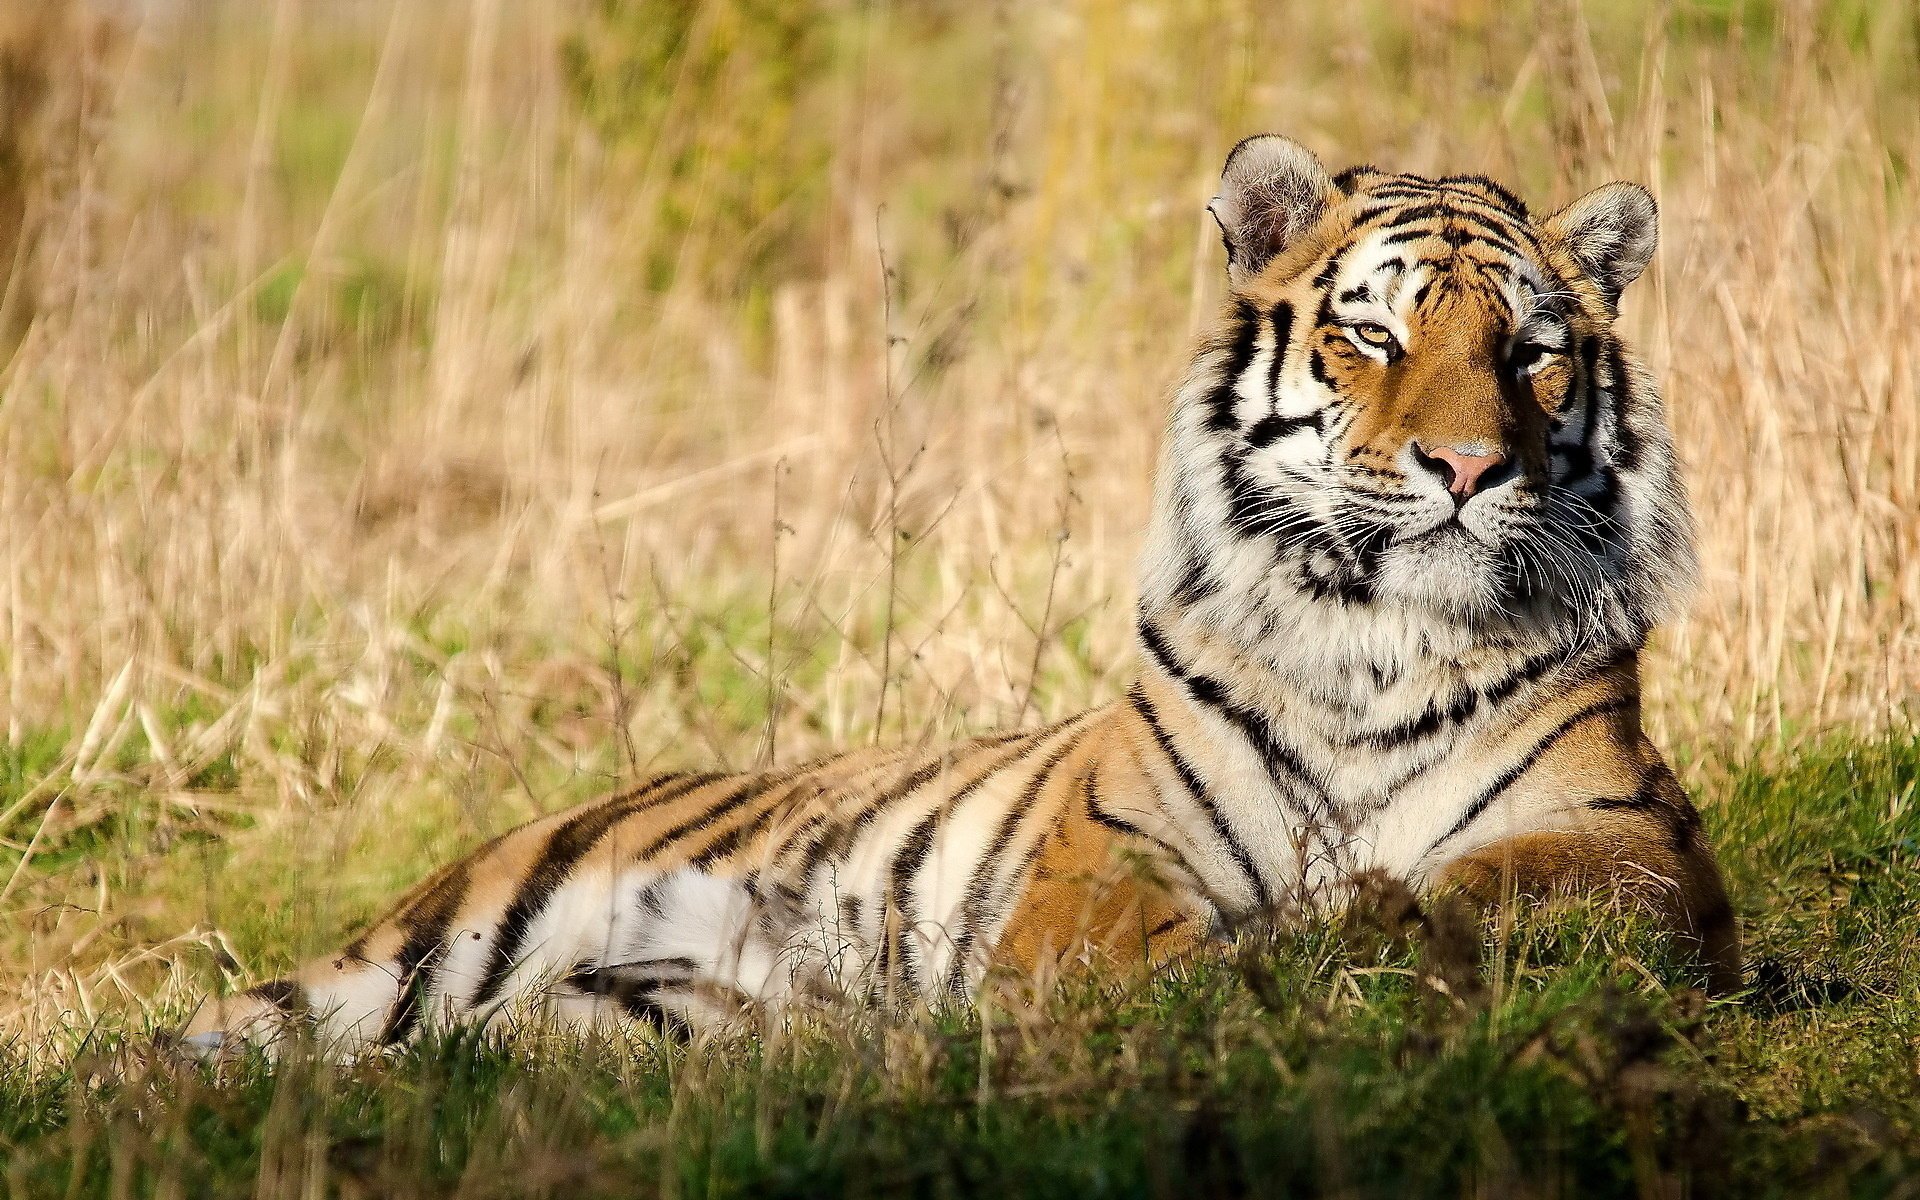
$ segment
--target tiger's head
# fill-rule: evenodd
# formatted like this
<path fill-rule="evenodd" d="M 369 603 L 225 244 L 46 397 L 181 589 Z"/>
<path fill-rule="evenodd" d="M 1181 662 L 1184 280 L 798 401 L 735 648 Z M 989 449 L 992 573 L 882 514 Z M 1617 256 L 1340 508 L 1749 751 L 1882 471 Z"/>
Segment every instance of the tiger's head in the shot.
<path fill-rule="evenodd" d="M 1211 208 L 1226 242 L 1230 295 L 1223 327 L 1204 343 L 1174 409 L 1142 595 L 1149 607 L 1239 588 L 1281 605 L 1306 599 L 1338 608 L 1387 606 L 1482 630 L 1504 623 L 1557 624 L 1635 638 L 1668 613 L 1692 577 L 1692 526 L 1658 395 L 1614 329 L 1621 293 L 1647 266 L 1657 241 L 1655 201 L 1635 184 L 1609 183 L 1542 221 L 1506 188 L 1476 175 L 1432 179 L 1360 166 L 1331 176 L 1310 152 L 1283 137 L 1258 136 L 1234 148 Z"/>

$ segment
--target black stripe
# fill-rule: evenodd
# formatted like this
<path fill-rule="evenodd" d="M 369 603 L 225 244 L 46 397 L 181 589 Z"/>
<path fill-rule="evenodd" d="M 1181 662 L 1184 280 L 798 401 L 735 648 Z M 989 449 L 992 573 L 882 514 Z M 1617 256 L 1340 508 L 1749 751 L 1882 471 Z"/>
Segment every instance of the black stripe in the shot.
<path fill-rule="evenodd" d="M 1653 812 L 1672 807 L 1659 794 L 1657 772 L 1649 772 L 1643 778 L 1637 789 L 1630 795 L 1595 799 L 1588 802 L 1587 807 L 1598 811 Z"/>
<path fill-rule="evenodd" d="M 1469 719 L 1478 709 L 1480 698 L 1477 692 L 1467 689 L 1459 694 L 1445 710 L 1431 702 L 1419 716 L 1390 727 L 1363 732 L 1346 739 L 1346 744 L 1353 748 L 1366 748 L 1383 752 L 1399 749 L 1437 733 L 1443 725 L 1452 726 Z"/>
<path fill-rule="evenodd" d="M 1228 446 L 1221 455 L 1222 484 L 1229 502 L 1227 524 L 1237 533 L 1247 538 L 1272 537 L 1276 539 L 1304 536 L 1305 532 L 1299 519 L 1304 510 L 1287 493 L 1266 490 L 1246 472 L 1246 457 L 1255 447 L 1245 443 Z M 1283 541 L 1275 549 L 1285 547 Z"/>
<path fill-rule="evenodd" d="M 788 786 L 751 818 L 734 826 L 689 858 L 689 865 L 696 869 L 704 869 L 732 852 L 749 837 L 761 831 L 791 809 L 791 801 L 803 789 L 812 785 L 815 797 L 827 790 L 841 790 L 852 785 L 875 768 L 856 772 L 845 779 L 830 785 L 819 783 L 818 773 L 833 766 L 837 760 L 830 759 L 801 769 L 784 781 Z"/>
<path fill-rule="evenodd" d="M 472 858 L 447 870 L 400 918 L 399 923 L 407 935 L 393 963 L 400 987 L 377 1041 L 381 1046 L 394 1045 L 408 1038 L 420 1023 L 427 992 L 431 986 L 430 964 L 445 953 L 447 931 L 467 892 Z"/>
<path fill-rule="evenodd" d="M 1584 377 L 1587 390 L 1587 406 L 1583 418 L 1581 441 L 1591 459 L 1591 449 L 1596 435 L 1600 404 L 1601 385 L 1599 378 L 1599 341 L 1595 336 L 1589 335 L 1582 339 L 1580 351 Z"/>
<path fill-rule="evenodd" d="M 1567 457 L 1567 469 L 1562 486 L 1572 492 L 1572 485 L 1597 476 L 1601 483 L 1601 492 L 1595 497 L 1584 497 L 1597 522 L 1580 521 L 1572 525 L 1572 532 L 1588 552 L 1596 558 L 1604 558 L 1614 549 L 1614 541 L 1620 532 L 1615 510 L 1617 502 L 1617 477 L 1614 467 L 1596 465 L 1593 452 L 1601 411 L 1601 385 L 1599 377 L 1599 339 L 1590 335 L 1581 340 L 1580 355 L 1586 392 L 1580 447 L 1553 447 Z M 1633 445 L 1631 454 L 1622 454 L 1616 438 L 1616 451 L 1611 457 L 1618 462 L 1638 456 L 1637 442 Z"/>
<path fill-rule="evenodd" d="M 1654 818 L 1663 818 L 1671 822 L 1671 848 L 1676 855 L 1685 855 L 1702 828 L 1702 819 L 1698 810 L 1683 796 L 1678 804 L 1663 792 L 1662 783 L 1673 778 L 1661 769 L 1646 772 L 1638 788 L 1628 796 L 1602 798 L 1589 801 L 1587 807 L 1596 811 L 1633 813 Z"/>
<path fill-rule="evenodd" d="M 635 856 L 641 861 L 648 860 L 687 836 L 710 827 L 720 819 L 793 778 L 796 772 L 789 770 L 754 777 L 694 815 L 659 835 Z"/>
<path fill-rule="evenodd" d="M 1501 207 L 1517 220 L 1523 221 L 1530 220 L 1530 211 L 1524 200 L 1506 186 L 1483 174 L 1458 174 L 1444 177 L 1437 181 L 1442 186 L 1461 184 L 1484 189 L 1492 194 L 1496 207 Z M 1475 196 L 1484 202 L 1489 199 L 1484 196 Z"/>
<path fill-rule="evenodd" d="M 1299 559 L 1297 576 L 1299 587 L 1318 601 L 1329 601 L 1345 605 L 1357 604 L 1364 605 L 1372 600 L 1371 580 L 1363 576 L 1361 564 L 1323 527 L 1302 540 L 1306 553 Z M 1323 569 L 1315 560 L 1318 554 L 1324 554 L 1331 564 Z"/>
<path fill-rule="evenodd" d="M 1339 390 L 1335 382 L 1328 372 L 1325 359 L 1320 347 L 1314 347 L 1310 353 L 1309 362 L 1311 376 L 1323 386 L 1337 395 Z"/>
<path fill-rule="evenodd" d="M 1317 327 L 1336 326 L 1340 324 L 1333 311 L 1333 297 L 1330 291 L 1321 295 L 1314 322 Z"/>
<path fill-rule="evenodd" d="M 814 875 L 826 861 L 850 851 L 855 836 L 880 812 L 932 780 L 954 763 L 950 755 L 942 755 L 923 765 L 897 781 L 895 785 L 878 793 L 857 812 L 844 819 L 828 824 L 804 844 L 794 876 L 801 890 L 811 890 Z M 802 844 L 795 840 L 790 846 Z"/>
<path fill-rule="evenodd" d="M 1351 567 L 1348 573 L 1336 579 L 1331 592 L 1345 604 L 1366 605 L 1374 599 L 1373 586 L 1380 568 L 1382 558 L 1391 540 L 1392 528 L 1384 522 L 1369 522 L 1356 537 L 1348 537 Z"/>
<path fill-rule="evenodd" d="M 1526 235 L 1529 242 L 1534 240 L 1526 209 L 1511 192 L 1490 180 L 1456 176 L 1443 180 L 1423 183 L 1422 187 L 1408 187 L 1391 183 L 1369 190 L 1369 197 L 1414 201 L 1429 209 L 1441 208 L 1465 215 L 1497 227 L 1510 226 Z M 1497 193 L 1502 199 L 1495 199 L 1458 184 L 1482 184 Z"/>
<path fill-rule="evenodd" d="M 1089 819 L 1096 824 L 1117 834 L 1142 840 L 1160 849 L 1176 860 L 1184 859 L 1177 848 L 1126 819 L 1106 810 L 1101 803 L 1099 781 L 1100 763 L 1097 759 L 1091 762 L 1083 778 L 1082 794 L 1085 811 Z M 1204 881 L 1195 877 L 1194 881 L 1217 908 L 1225 908 Z"/>
<path fill-rule="evenodd" d="M 1122 835 L 1141 838 L 1170 849 L 1157 839 L 1153 838 L 1131 822 L 1104 809 L 1100 803 L 1098 782 L 1099 766 L 1097 761 L 1092 764 L 1084 779 L 1083 798 L 1086 814 L 1094 823 Z"/>
<path fill-rule="evenodd" d="M 277 979 L 260 984 L 247 990 L 245 995 L 265 1002 L 286 1016 L 293 1017 L 305 1015 L 310 1009 L 306 991 L 298 982 L 290 979 Z"/>
<path fill-rule="evenodd" d="M 1018 802 L 1007 810 L 971 876 L 956 924 L 953 956 L 949 972 L 948 988 L 956 996 L 964 994 L 966 960 L 976 940 L 978 926 L 988 899 L 989 888 L 998 876 L 998 861 L 1008 848 L 1025 816 L 1038 802 L 1041 790 L 1059 763 L 1083 743 L 1084 729 L 1049 753 L 1031 777 Z"/>
<path fill-rule="evenodd" d="M 1255 449 L 1265 449 L 1277 440 L 1309 427 L 1317 433 L 1322 431 L 1324 408 L 1306 415 L 1289 417 L 1273 414 L 1263 417 L 1253 425 L 1247 434 L 1247 442 Z"/>
<path fill-rule="evenodd" d="M 1231 336 L 1225 361 L 1221 364 L 1219 377 L 1207 400 L 1208 410 L 1207 429 L 1216 432 L 1227 432 L 1237 427 L 1234 413 L 1237 383 L 1253 358 L 1260 323 L 1258 311 L 1252 303 L 1244 298 L 1236 298 L 1230 319 Z"/>
<path fill-rule="evenodd" d="M 1552 649 L 1526 659 L 1507 675 L 1470 695 L 1465 703 L 1458 701 L 1445 715 L 1448 720 L 1465 719 L 1454 715 L 1463 707 L 1497 706 L 1525 684 L 1536 681 L 1545 675 L 1549 668 L 1568 665 L 1573 661 L 1571 652 Z M 1617 666 L 1634 651 L 1609 657 L 1596 668 L 1578 671 L 1559 681 L 1559 688 L 1563 691 L 1593 678 Z M 1392 795 L 1446 759 L 1442 758 L 1414 765 L 1379 789 L 1383 797 Z M 1364 746 L 1385 750 L 1393 747 L 1373 741 L 1382 734 L 1363 734 L 1347 744 L 1355 749 Z M 1418 721 L 1424 727 L 1418 736 L 1426 736 L 1425 723 L 1433 719 L 1435 711 L 1430 708 Z M 1387 733 L 1394 733 L 1409 727 L 1400 725 Z"/>
<path fill-rule="evenodd" d="M 812 833 L 825 827 L 829 821 L 827 815 L 821 811 L 810 815 L 793 828 L 785 832 L 784 839 L 780 846 L 774 851 L 772 857 L 777 858 L 785 855 L 790 848 Z"/>
<path fill-rule="evenodd" d="M 826 860 L 849 852 L 856 836 L 881 812 L 926 784 L 969 754 L 1001 747 L 1014 742 L 1042 736 L 1056 727 L 992 736 L 975 740 L 935 757 L 901 778 L 892 786 L 877 793 L 855 813 L 829 824 L 804 844 L 798 870 L 791 874 L 802 892 L 811 890 L 814 875 Z M 788 854 L 801 843 L 796 840 L 788 843 L 781 853 Z"/>
<path fill-rule="evenodd" d="M 904 994 L 918 994 L 917 971 L 910 955 L 912 947 L 911 935 L 918 922 L 917 906 L 913 902 L 910 886 L 910 877 L 924 861 L 932 845 L 935 816 L 930 816 L 913 830 L 903 842 L 892 865 L 889 893 L 889 903 L 896 919 L 888 940 L 892 943 L 883 954 L 883 964 L 890 962 L 898 974 Z M 936 816 L 942 809 L 936 808 Z"/>
<path fill-rule="evenodd" d="M 828 822 L 804 842 L 798 830 L 781 848 L 780 857 L 799 855 L 799 870 L 792 873 L 802 890 L 811 888 L 814 875 L 829 857 L 850 851 L 855 834 L 868 826 L 881 811 L 920 788 L 954 764 L 960 755 L 1006 743 L 1026 734 L 1015 733 L 986 741 L 971 741 L 927 760 L 874 795 L 851 814 Z"/>
<path fill-rule="evenodd" d="M 1609 466 L 1596 475 L 1601 485 L 1599 491 L 1585 500 L 1597 518 L 1593 522 L 1576 524 L 1573 530 L 1594 557 L 1605 558 L 1616 546 L 1616 542 L 1623 530 L 1618 518 L 1618 474 Z"/>
<path fill-rule="evenodd" d="M 1189 606 L 1205 599 L 1219 590 L 1219 584 L 1208 575 L 1206 560 L 1183 541 L 1184 559 L 1181 576 L 1174 589 L 1173 596 L 1176 603 L 1182 606 Z"/>
<path fill-rule="evenodd" d="M 1677 807 L 1677 820 L 1673 829 L 1672 846 L 1675 854 L 1684 854 L 1699 840 L 1703 827 L 1703 820 L 1699 811 L 1690 801 L 1684 799 Z"/>
<path fill-rule="evenodd" d="M 1334 808 L 1332 799 L 1296 750 L 1282 742 L 1265 716 L 1234 701 L 1219 682 L 1207 676 L 1192 673 L 1176 659 L 1171 649 L 1151 622 L 1142 619 L 1138 627 L 1142 643 L 1161 670 L 1183 685 L 1196 701 L 1214 708 L 1246 737 L 1271 771 L 1277 766 L 1309 790 L 1324 813 Z"/>
<path fill-rule="evenodd" d="M 683 981 L 644 977 L 635 978 L 625 972 L 584 968 L 571 973 L 563 982 L 586 995 L 603 996 L 619 1004 L 630 1018 L 653 1025 L 663 1034 L 679 1041 L 690 1038 L 692 1031 L 684 1019 L 664 1006 L 657 997 L 662 987 Z M 698 966 L 688 959 L 661 960 L 660 965 L 683 964 L 688 974 L 696 971 Z"/>
<path fill-rule="evenodd" d="M 1432 202 L 1440 190 L 1426 179 L 1415 177 L 1400 177 L 1368 189 L 1368 196 L 1393 199 L 1409 199 L 1426 202 Z"/>
<path fill-rule="evenodd" d="M 1440 236 L 1451 247 L 1457 249 L 1476 243 L 1490 246 L 1513 258 L 1524 258 L 1527 254 L 1519 244 L 1487 227 L 1474 225 L 1463 221 L 1449 221 L 1443 226 Z"/>
<path fill-rule="evenodd" d="M 1396 229 L 1423 221 L 1438 220 L 1448 224 L 1476 227 L 1510 243 L 1527 234 L 1516 232 L 1511 216 L 1490 205 L 1483 205 L 1485 211 L 1476 211 L 1450 198 L 1443 198 L 1400 208 L 1391 219 L 1379 227 L 1384 230 Z"/>
<path fill-rule="evenodd" d="M 771 806 L 755 817 L 731 828 L 688 859 L 688 865 L 695 870 L 704 870 L 736 849 L 747 834 L 758 829 L 771 820 L 777 806 Z"/>
<path fill-rule="evenodd" d="M 1422 858 L 1431 855 L 1449 840 L 1468 828 L 1484 811 L 1530 769 L 1555 744 L 1576 726 L 1593 717 L 1628 708 L 1636 701 L 1633 697 L 1626 697 L 1599 702 L 1577 711 L 1536 742 L 1518 761 L 1499 776 L 1473 800 L 1453 826 L 1430 846 Z"/>
<path fill-rule="evenodd" d="M 1273 344 L 1272 354 L 1269 366 L 1269 389 L 1270 401 L 1277 409 L 1279 402 L 1279 392 L 1281 377 L 1290 348 L 1290 341 L 1295 315 L 1292 305 L 1284 300 L 1275 305 L 1270 314 Z"/>
<path fill-rule="evenodd" d="M 682 771 L 669 771 L 652 776 L 626 790 L 602 798 L 598 804 L 624 804 L 634 802 L 658 803 L 672 797 L 658 797 L 659 790 L 666 785 L 690 778 L 689 773 Z M 721 778 L 719 774 L 710 773 L 700 777 L 708 779 Z"/>
<path fill-rule="evenodd" d="M 823 860 L 830 854 L 850 848 L 853 836 L 880 812 L 932 780 L 955 762 L 955 756 L 951 753 L 930 760 L 897 780 L 894 785 L 875 794 L 861 809 L 844 820 L 832 824 L 807 843 L 796 876 L 803 888 L 810 887 L 813 874 Z"/>
<path fill-rule="evenodd" d="M 549 836 L 533 869 L 526 875 L 497 924 L 487 966 L 468 1004 L 471 1009 L 492 1002 L 517 964 L 527 929 L 577 864 L 594 849 L 612 827 L 629 816 L 683 797 L 725 776 L 711 774 L 668 777 L 648 787 L 590 808 L 560 825 Z"/>
<path fill-rule="evenodd" d="M 1630 472 L 1636 469 L 1642 452 L 1640 438 L 1629 428 L 1627 420 L 1629 403 L 1631 398 L 1631 382 L 1622 347 L 1616 340 L 1608 349 L 1608 364 L 1611 377 L 1609 390 L 1613 399 L 1614 434 L 1616 445 L 1613 461 L 1620 470 Z"/>
<path fill-rule="evenodd" d="M 1323 291 L 1331 287 L 1336 279 L 1348 247 L 1343 247 L 1329 255 L 1328 259 L 1314 278 L 1311 285 L 1314 289 Z"/>
<path fill-rule="evenodd" d="M 1381 245 L 1401 245 L 1428 238 L 1440 239 L 1454 250 L 1476 242 L 1490 246 L 1514 258 L 1529 257 L 1526 248 L 1499 228 L 1472 215 L 1454 211 L 1439 219 L 1437 227 L 1419 223 L 1434 219 L 1433 213 L 1414 216 L 1403 215 L 1381 226 L 1394 231 L 1381 238 Z"/>
<path fill-rule="evenodd" d="M 1208 555 L 1196 548 L 1187 532 L 1194 519 L 1193 500 L 1183 492 L 1173 496 L 1172 526 L 1179 535 L 1179 549 L 1182 561 L 1181 576 L 1175 588 L 1176 601 L 1183 604 L 1194 603 L 1218 590 L 1218 585 L 1208 574 Z"/>
<path fill-rule="evenodd" d="M 1556 431 L 1564 427 L 1565 416 L 1571 413 L 1576 399 L 1584 397 L 1581 430 L 1574 443 L 1560 443 L 1549 440 L 1548 451 L 1565 456 L 1567 467 L 1559 482 L 1566 484 L 1578 482 L 1594 470 L 1593 446 L 1598 414 L 1597 339 L 1590 335 L 1581 339 L 1578 349 L 1578 369 L 1569 369 L 1566 392 L 1561 402 L 1561 413 L 1552 419 Z"/>
<path fill-rule="evenodd" d="M 1143 940 L 1149 948 L 1153 939 L 1165 935 L 1186 922 L 1189 918 L 1188 913 L 1180 913 L 1164 920 L 1152 930 L 1146 933 Z"/>
<path fill-rule="evenodd" d="M 688 859 L 688 865 L 695 870 L 704 870 L 731 853 L 749 836 L 772 822 L 781 810 L 782 806 L 778 804 L 771 804 L 753 817 L 729 829 Z"/>
<path fill-rule="evenodd" d="M 675 955 L 616 963 L 603 964 L 597 968 L 587 964 L 577 964 L 575 974 L 625 975 L 630 978 L 637 974 L 657 982 L 682 982 L 699 974 L 701 965 L 692 957 Z M 567 982 L 573 983 L 573 976 Z"/>
<path fill-rule="evenodd" d="M 1569 653 L 1562 649 L 1554 648 L 1525 659 L 1515 670 L 1482 690 L 1482 702 L 1489 706 L 1499 705 L 1522 687 L 1543 677 L 1552 667 L 1569 661 Z M 1609 665 L 1616 660 L 1609 660 Z"/>
<path fill-rule="evenodd" d="M 1466 221 L 1474 215 L 1436 196 L 1415 197 L 1408 200 L 1423 200 L 1423 204 L 1412 204 L 1402 205 L 1391 221 L 1387 221 L 1379 228 L 1398 228 L 1424 221 Z"/>
<path fill-rule="evenodd" d="M 904 840 L 896 853 L 890 869 L 889 900 L 899 919 L 896 933 L 898 944 L 891 956 L 903 988 L 911 994 L 919 991 L 915 946 L 910 937 L 918 927 L 919 915 L 912 888 L 913 881 L 929 855 L 940 823 L 951 816 L 962 802 L 989 779 L 1002 773 L 1038 748 L 1042 741 L 1037 741 L 1002 761 L 994 770 L 980 773 L 932 809 Z M 1078 737 L 1068 737 L 1064 747 L 1044 762 L 1042 773 L 1048 771 L 1059 756 L 1078 744 Z"/>
<path fill-rule="evenodd" d="M 1271 894 L 1265 880 L 1256 868 L 1250 855 L 1214 802 L 1203 781 L 1182 755 L 1161 723 L 1142 687 L 1137 682 L 1129 693 L 1130 704 L 1147 726 L 1160 752 L 1168 759 L 1193 802 L 1199 806 L 1252 888 L 1259 908 L 1271 905 Z"/>

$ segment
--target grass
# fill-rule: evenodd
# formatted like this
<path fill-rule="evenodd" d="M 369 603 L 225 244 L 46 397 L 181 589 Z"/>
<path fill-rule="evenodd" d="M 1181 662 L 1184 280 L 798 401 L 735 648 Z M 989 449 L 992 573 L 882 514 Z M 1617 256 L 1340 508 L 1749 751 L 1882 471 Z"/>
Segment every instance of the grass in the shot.
<path fill-rule="evenodd" d="M 1228 0 L 855 4 L 845 0 L 89 5 L 75 1 L 0 12 L 0 572 L 0 1172 L 13 1194 L 420 1195 L 968 1191 L 1530 1194 L 1905 1194 L 1916 1143 L 1916 757 L 1907 711 L 1920 683 L 1920 429 L 1911 302 L 1920 291 L 1920 28 L 1903 5 L 1538 0 L 1524 16 L 1482 0 L 1287 7 Z M 1332 162 L 1493 173 L 1546 209 L 1614 176 L 1645 181 L 1662 201 L 1663 250 L 1623 317 L 1667 393 L 1704 531 L 1701 595 L 1649 655 L 1650 725 L 1708 811 L 1745 923 L 1755 972 L 1747 996 L 1704 1007 L 1654 939 L 1601 913 L 1559 913 L 1469 939 L 1438 913 L 1428 934 L 1385 921 L 1260 938 L 1163 980 L 1070 981 L 917 1022 L 886 1014 L 695 1048 L 442 1043 L 344 1071 L 297 1060 L 203 1076 L 144 1048 L 205 987 L 256 981 L 333 944 L 429 866 L 513 824 L 649 768 L 761 762 L 1054 717 L 1119 694 L 1129 671 L 1130 579 L 1167 392 L 1219 296 L 1218 242 L 1201 209 L 1229 146 L 1260 128 L 1299 136 Z"/>
<path fill-rule="evenodd" d="M 1823 745 L 1785 771 L 1736 777 L 1715 830 L 1734 873 L 1754 964 L 1754 987 L 1735 1000 L 1707 1002 L 1654 934 L 1612 914 L 1575 908 L 1530 914 L 1490 941 L 1466 915 L 1443 907 L 1412 920 L 1385 894 L 1338 927 L 1259 933 L 1156 979 L 1065 979 L 1043 995 L 1011 983 L 981 1009 L 913 1018 L 877 1013 L 694 1046 L 557 1041 L 534 1030 L 504 1042 L 445 1036 L 391 1058 L 338 1068 L 304 1058 L 230 1063 L 216 1073 L 166 1057 L 136 1036 L 102 1035 L 53 1072 L 15 1061 L 0 1069 L 0 1110 L 13 1194 L 304 1194 L 452 1196 L 1040 1194 L 1045 1195 L 1901 1195 L 1920 1166 L 1920 1021 L 1911 958 L 1920 939 L 1920 816 L 1885 799 L 1911 795 L 1920 776 L 1920 739 Z"/>

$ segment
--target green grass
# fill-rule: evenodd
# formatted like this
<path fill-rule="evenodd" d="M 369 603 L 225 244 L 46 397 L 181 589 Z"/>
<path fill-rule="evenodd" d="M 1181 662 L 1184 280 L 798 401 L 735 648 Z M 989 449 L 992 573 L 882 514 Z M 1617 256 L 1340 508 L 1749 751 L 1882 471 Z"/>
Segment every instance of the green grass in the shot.
<path fill-rule="evenodd" d="M 301 1055 L 208 1068 L 176 1061 L 140 1037 L 102 1037 L 57 1071 L 0 1066 L 0 1150 L 11 1195 L 304 1194 L 399 1196 L 1156 1195 L 1898 1195 L 1920 1167 L 1920 994 L 1910 960 L 1920 932 L 1919 738 L 1824 742 L 1774 769 L 1734 772 L 1712 791 L 1712 822 L 1744 916 L 1752 985 L 1743 996 L 1709 1003 L 1657 935 L 1613 914 L 1571 907 L 1526 914 L 1508 931 L 1475 925 L 1443 904 L 1423 924 L 1393 921 L 1389 903 L 1366 905 L 1342 926 L 1254 934 L 1153 980 L 1074 979 L 1032 1007 L 1005 992 L 976 1012 L 841 1015 L 769 1037 L 680 1045 L 569 1042 L 532 1030 L 496 1042 L 444 1037 L 388 1059 L 335 1068 Z"/>

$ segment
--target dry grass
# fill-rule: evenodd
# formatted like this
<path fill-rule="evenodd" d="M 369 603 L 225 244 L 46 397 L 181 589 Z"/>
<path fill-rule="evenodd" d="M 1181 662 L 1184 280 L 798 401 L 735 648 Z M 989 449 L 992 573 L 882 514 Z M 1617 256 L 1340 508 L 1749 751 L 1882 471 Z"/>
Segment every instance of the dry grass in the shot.
<path fill-rule="evenodd" d="M 805 44 L 753 41 L 759 5 L 729 0 L 682 6 L 703 67 L 659 72 L 637 106 L 607 91 L 633 34 L 596 4 L 233 2 L 88 9 L 1 38 L 0 212 L 28 213 L 7 300 L 23 331 L 0 379 L 0 639 L 7 755 L 0 783 L 0 1024 L 36 1041 L 151 1005 L 171 1013 L 215 965 L 251 978 L 321 946 L 433 859 L 635 769 L 716 759 L 736 764 L 1047 716 L 1112 697 L 1129 669 L 1130 570 L 1167 390 L 1219 293 L 1218 243 L 1201 210 L 1228 146 L 1248 131 L 1284 130 L 1340 162 L 1491 172 L 1546 207 L 1613 176 L 1645 181 L 1663 202 L 1663 250 L 1627 317 L 1669 397 L 1705 531 L 1704 592 L 1649 665 L 1658 734 L 1702 779 L 1820 729 L 1897 721 L 1920 684 L 1919 123 L 1914 16 L 1900 6 L 1536 4 L 1526 20 L 1486 2 L 1269 7 L 1227 0 L 875 7 L 812 3 Z M 781 74 L 786 48 L 816 65 Z"/>

